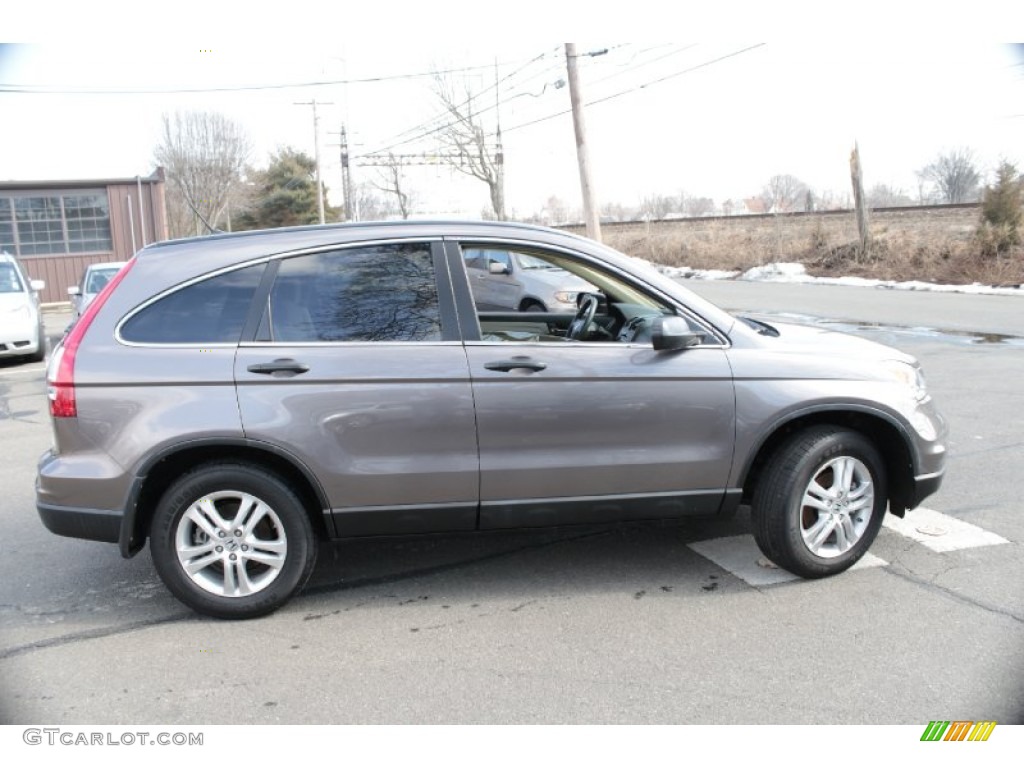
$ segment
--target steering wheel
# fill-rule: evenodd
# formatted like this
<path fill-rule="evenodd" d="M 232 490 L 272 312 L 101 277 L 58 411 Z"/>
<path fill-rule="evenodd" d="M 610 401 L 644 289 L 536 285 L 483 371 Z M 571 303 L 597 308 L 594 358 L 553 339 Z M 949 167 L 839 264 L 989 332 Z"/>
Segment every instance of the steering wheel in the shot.
<path fill-rule="evenodd" d="M 590 294 L 586 294 L 583 299 L 577 312 L 570 324 L 566 334 L 566 340 L 578 340 L 582 338 L 591 324 L 596 314 L 598 307 L 598 298 Z"/>

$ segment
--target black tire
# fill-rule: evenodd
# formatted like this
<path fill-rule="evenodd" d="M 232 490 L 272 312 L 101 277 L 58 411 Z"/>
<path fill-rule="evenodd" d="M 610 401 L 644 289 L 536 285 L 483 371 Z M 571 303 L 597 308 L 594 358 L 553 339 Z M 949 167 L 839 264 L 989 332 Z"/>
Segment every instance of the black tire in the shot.
<path fill-rule="evenodd" d="M 546 307 L 541 303 L 535 300 L 529 299 L 531 300 L 526 300 L 522 303 L 520 312 L 547 312 Z"/>
<path fill-rule="evenodd" d="M 840 573 L 855 564 L 871 546 L 883 521 L 887 505 L 887 481 L 884 461 L 875 446 L 861 433 L 836 426 L 825 425 L 806 429 L 781 444 L 766 465 L 753 495 L 751 511 L 755 540 L 766 557 L 794 574 L 807 578 L 819 578 Z"/>
<path fill-rule="evenodd" d="M 222 619 L 247 619 L 269 614 L 284 605 L 307 581 L 315 565 L 317 546 L 309 516 L 296 494 L 277 476 L 257 466 L 241 463 L 214 463 L 201 466 L 180 477 L 166 491 L 155 509 L 150 528 L 150 543 L 153 561 L 162 581 L 176 597 L 198 613 Z M 250 515 L 248 529 L 234 526 L 239 516 Z M 186 571 L 183 560 L 189 560 L 199 566 L 193 576 Z M 218 518 L 228 526 L 216 524 Z"/>

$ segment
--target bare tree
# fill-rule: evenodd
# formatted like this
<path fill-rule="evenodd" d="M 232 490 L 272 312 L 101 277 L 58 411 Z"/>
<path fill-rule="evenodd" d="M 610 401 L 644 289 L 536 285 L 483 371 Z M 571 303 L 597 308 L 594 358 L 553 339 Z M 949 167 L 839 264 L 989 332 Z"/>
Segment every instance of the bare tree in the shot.
<path fill-rule="evenodd" d="M 891 187 L 885 184 L 876 184 L 867 192 L 867 199 L 869 206 L 873 208 L 880 207 L 893 207 L 914 205 L 913 199 L 906 195 L 902 189 Z"/>
<path fill-rule="evenodd" d="M 389 200 L 383 199 L 377 195 L 374 185 L 369 182 L 362 182 L 356 186 L 354 195 L 355 199 L 355 208 L 358 212 L 360 220 L 367 221 L 384 220 L 396 212 L 393 203 Z"/>
<path fill-rule="evenodd" d="M 541 212 L 541 218 L 545 223 L 556 224 L 563 224 L 569 221 L 569 207 L 567 203 L 556 195 L 551 195 L 547 200 L 544 205 Z"/>
<path fill-rule="evenodd" d="M 388 154 L 388 162 L 380 168 L 378 180 L 372 183 L 375 187 L 386 194 L 393 195 L 397 203 L 398 209 L 403 219 L 408 219 L 411 210 L 412 196 L 404 182 L 403 162 L 392 153 Z"/>
<path fill-rule="evenodd" d="M 654 194 L 644 197 L 641 202 L 640 211 L 641 216 L 655 220 L 660 220 L 666 218 L 669 214 L 678 210 L 679 202 L 679 198 L 661 194 Z"/>
<path fill-rule="evenodd" d="M 456 170 L 484 182 L 488 186 L 493 214 L 497 220 L 506 220 L 504 193 L 504 161 L 499 126 L 497 130 L 495 143 L 491 145 L 467 83 L 458 89 L 445 75 L 437 74 L 434 79 L 434 91 L 443 106 L 448 122 L 437 134 L 444 149 L 444 155 Z"/>
<path fill-rule="evenodd" d="M 687 197 L 683 209 L 687 216 L 696 217 L 706 216 L 714 212 L 715 207 L 713 199 L 706 197 Z"/>
<path fill-rule="evenodd" d="M 195 111 L 163 115 L 163 129 L 161 141 L 154 151 L 157 162 L 165 168 L 168 182 L 168 222 L 172 237 L 203 233 L 202 218 L 214 229 L 228 205 L 232 192 L 241 187 L 242 172 L 250 152 L 249 140 L 242 126 L 219 113 Z"/>
<path fill-rule="evenodd" d="M 602 203 L 600 215 L 603 221 L 626 221 L 635 218 L 635 210 L 617 202 Z"/>
<path fill-rule="evenodd" d="M 766 212 L 777 213 L 788 212 L 798 210 L 805 201 L 809 187 L 797 178 L 789 174 L 773 176 L 762 189 L 760 196 Z"/>
<path fill-rule="evenodd" d="M 932 185 L 941 200 L 948 203 L 960 203 L 978 200 L 981 177 L 976 167 L 973 151 L 964 146 L 941 154 L 933 161 L 917 172 L 919 179 Z"/>

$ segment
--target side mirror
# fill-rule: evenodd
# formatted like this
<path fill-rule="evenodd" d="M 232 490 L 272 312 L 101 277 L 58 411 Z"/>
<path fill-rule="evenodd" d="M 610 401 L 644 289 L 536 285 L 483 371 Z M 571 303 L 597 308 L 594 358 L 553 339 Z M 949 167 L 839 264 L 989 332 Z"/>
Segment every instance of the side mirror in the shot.
<path fill-rule="evenodd" d="M 72 286 L 67 288 L 67 294 L 70 296 L 80 296 L 80 290 L 79 286 Z"/>
<path fill-rule="evenodd" d="M 488 264 L 488 270 L 491 275 L 505 275 L 510 274 L 510 269 L 505 265 L 500 262 L 494 261 L 490 261 Z"/>
<path fill-rule="evenodd" d="M 29 282 L 30 286 L 33 291 L 38 292 L 44 290 L 45 286 L 45 281 L 39 280 L 30 280 Z"/>
<path fill-rule="evenodd" d="M 688 324 L 683 318 L 674 315 L 655 318 L 652 329 L 652 344 L 655 351 L 668 351 L 679 350 L 698 345 L 700 341 L 700 334 L 691 331 Z"/>

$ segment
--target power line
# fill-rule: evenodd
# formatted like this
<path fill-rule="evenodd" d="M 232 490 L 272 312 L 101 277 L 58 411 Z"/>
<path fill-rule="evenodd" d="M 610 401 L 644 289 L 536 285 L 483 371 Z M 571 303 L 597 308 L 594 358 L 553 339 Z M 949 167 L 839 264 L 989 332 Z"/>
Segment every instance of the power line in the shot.
<path fill-rule="evenodd" d="M 627 62 L 617 71 L 589 83 L 592 86 L 620 76 L 627 73 L 647 66 L 671 57 L 678 55 L 696 47 L 696 44 L 690 44 L 685 46 L 653 58 L 647 59 L 633 66 L 629 66 L 637 57 L 650 50 L 655 50 L 655 48 L 649 48 L 636 54 Z"/>
<path fill-rule="evenodd" d="M 0 84 L 0 92 L 48 95 L 131 95 L 235 92 L 330 86 L 335 85 L 376 83 L 430 77 L 440 74 L 454 74 L 492 68 L 495 64 L 491 63 L 444 70 L 336 80 L 313 81 L 297 83 L 191 88 L 149 89 L 73 89 L 60 86 L 38 86 L 18 84 Z M 501 66 L 507 66 L 513 62 L 505 62 Z"/>
<path fill-rule="evenodd" d="M 730 58 L 762 46 L 764 42 L 702 63 L 614 94 L 588 101 L 585 106 L 597 104 L 647 87 Z M 404 140 L 395 142 L 383 148 L 364 155 L 378 154 L 438 133 L 452 126 L 455 122 L 447 122 Z M 684 52 L 694 47 L 694 43 L 684 47 L 642 62 L 625 70 L 631 71 Z M 547 116 L 513 126 L 504 130 L 514 130 L 568 114 L 572 110 L 564 110 Z M 464 104 L 483 95 L 494 87 L 490 86 L 463 103 Z M 496 108 L 496 106 L 489 106 L 480 110 L 477 114 L 484 114 Z M 635 55 L 627 64 L 633 61 L 637 56 L 657 48 L 648 48 Z M 547 54 L 543 54 L 528 62 L 520 71 Z M 602 82 L 624 72 L 619 72 L 596 81 Z M 501 103 L 506 103 L 520 94 L 516 94 L 505 99 Z M 577 54 L 579 59 L 590 58 L 584 54 Z M 432 121 L 426 121 L 423 125 L 429 125 Z M 615 46 L 612 50 L 622 46 Z"/>
<path fill-rule="evenodd" d="M 765 43 L 759 43 L 671 74 L 649 81 L 638 86 L 603 97 L 586 102 L 585 106 L 591 106 L 623 96 L 665 81 L 740 55 L 756 49 L 765 45 Z M 506 128 L 505 133 L 553 119 L 570 113 L 571 109 L 562 111 Z"/>
<path fill-rule="evenodd" d="M 453 126 L 455 122 L 449 122 L 433 127 L 407 139 L 401 138 L 407 135 L 425 129 L 448 116 L 447 110 L 411 128 L 405 130 L 397 134 L 390 139 L 385 140 L 386 146 L 363 154 L 365 156 L 383 153 L 395 148 L 427 137 Z M 488 86 L 477 93 L 468 96 L 467 99 L 453 108 L 457 110 L 469 104 L 475 99 L 479 99 L 505 82 L 514 77 L 533 64 L 557 52 L 558 48 L 551 51 L 546 51 L 531 59 L 517 69 L 494 84 Z M 497 107 L 487 107 L 477 112 L 477 114 L 482 114 Z"/>

